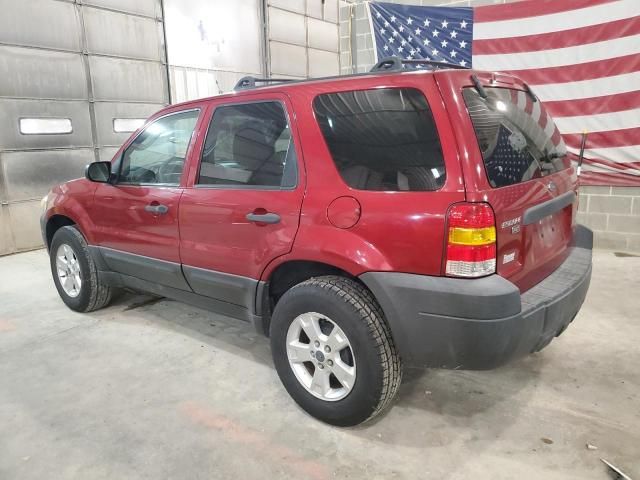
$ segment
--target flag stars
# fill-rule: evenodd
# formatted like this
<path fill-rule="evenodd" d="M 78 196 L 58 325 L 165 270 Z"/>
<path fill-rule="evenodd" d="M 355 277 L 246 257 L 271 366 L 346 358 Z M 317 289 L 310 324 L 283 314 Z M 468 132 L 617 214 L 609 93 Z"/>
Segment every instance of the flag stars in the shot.
<path fill-rule="evenodd" d="M 376 18 L 381 18 L 381 16 L 382 16 L 380 12 L 376 12 Z"/>
<path fill-rule="evenodd" d="M 398 53 L 399 53 L 403 52 L 404 48 L 402 46 L 398 48 Z"/>
<path fill-rule="evenodd" d="M 440 32 L 438 30 L 434 29 L 432 33 L 432 35 L 434 38 L 438 37 L 438 36 Z"/>
<path fill-rule="evenodd" d="M 451 37 L 452 39 L 456 39 L 456 38 L 458 34 L 455 30 L 451 32 Z"/>
<path fill-rule="evenodd" d="M 424 45 L 428 45 L 430 44 L 430 40 L 427 38 L 425 38 L 423 42 Z"/>
<path fill-rule="evenodd" d="M 463 61 L 460 61 L 460 65 L 463 67 L 465 67 L 467 63 L 465 60 L 461 60 Z"/>
<path fill-rule="evenodd" d="M 389 46 L 387 45 L 386 44 L 383 48 L 384 51 L 388 51 L 389 50 Z"/>
<path fill-rule="evenodd" d="M 411 43 L 413 39 L 410 35 L 408 38 L 407 36 L 407 40 L 410 44 Z"/>
<path fill-rule="evenodd" d="M 423 26 L 428 27 L 430 26 L 430 20 L 427 18 L 426 18 L 423 23 Z"/>
<path fill-rule="evenodd" d="M 466 48 L 467 42 L 463 40 L 463 41 L 460 42 L 460 48 L 464 48 L 462 49 Z"/>
<path fill-rule="evenodd" d="M 386 19 L 384 22 L 384 27 L 389 27 L 390 25 L 390 24 Z"/>
<path fill-rule="evenodd" d="M 389 43 L 394 43 L 395 39 L 393 36 L 391 37 L 389 37 Z"/>
<path fill-rule="evenodd" d="M 416 31 L 414 31 L 417 36 L 419 36 L 421 33 L 422 31 L 419 27 L 414 30 Z"/>
<path fill-rule="evenodd" d="M 380 34 L 384 35 L 386 32 L 387 31 L 383 28 L 380 28 Z"/>
<path fill-rule="evenodd" d="M 431 53 L 434 57 L 438 55 L 438 53 L 439 53 L 437 49 L 434 48 Z"/>
<path fill-rule="evenodd" d="M 396 17 L 392 15 L 390 18 L 391 23 L 395 23 L 397 18 Z"/>
<path fill-rule="evenodd" d="M 467 20 L 463 20 L 460 24 L 460 28 L 462 29 L 466 29 L 466 28 L 468 24 L 466 21 Z"/>
<path fill-rule="evenodd" d="M 447 40 L 443 40 L 441 43 L 441 46 L 444 48 L 446 48 L 448 44 L 448 41 Z"/>
<path fill-rule="evenodd" d="M 407 43 L 407 41 L 403 39 L 401 42 L 401 46 L 405 46 Z"/>
<path fill-rule="evenodd" d="M 407 25 L 412 25 L 413 21 L 413 20 L 410 16 L 407 20 Z"/>
<path fill-rule="evenodd" d="M 398 36 L 398 32 L 394 30 L 392 34 L 392 35 L 394 38 Z"/>
<path fill-rule="evenodd" d="M 457 52 L 454 50 L 453 49 L 450 53 L 450 55 L 453 59 L 454 58 L 457 56 Z"/>
<path fill-rule="evenodd" d="M 445 29 L 446 29 L 448 25 L 448 21 L 445 19 L 441 24 L 442 28 Z"/>
<path fill-rule="evenodd" d="M 401 25 L 400 26 L 398 29 L 399 32 L 403 32 L 404 31 L 404 27 L 405 26 Z"/>

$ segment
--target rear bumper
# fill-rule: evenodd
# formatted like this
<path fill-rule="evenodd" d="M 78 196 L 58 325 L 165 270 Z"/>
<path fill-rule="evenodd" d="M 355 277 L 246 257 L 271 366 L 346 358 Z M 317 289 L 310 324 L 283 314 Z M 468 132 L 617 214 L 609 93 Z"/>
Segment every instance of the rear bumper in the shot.
<path fill-rule="evenodd" d="M 390 325 L 396 344 L 406 364 L 416 366 L 473 369 L 492 369 L 511 360 L 542 349 L 555 337 L 560 335 L 577 314 L 585 298 L 590 283 L 593 234 L 587 227 L 577 226 L 574 245 L 564 263 L 544 280 L 523 294 L 509 281 L 497 275 L 471 280 L 386 272 L 368 272 L 359 277 L 372 291 L 380 303 Z"/>

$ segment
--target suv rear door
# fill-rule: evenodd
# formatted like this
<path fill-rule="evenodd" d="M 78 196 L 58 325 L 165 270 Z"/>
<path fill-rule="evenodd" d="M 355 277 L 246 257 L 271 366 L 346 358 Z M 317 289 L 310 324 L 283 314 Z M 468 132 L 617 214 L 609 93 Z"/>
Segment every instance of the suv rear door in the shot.
<path fill-rule="evenodd" d="M 271 260 L 290 251 L 297 231 L 304 192 L 304 179 L 301 166 L 301 151 L 297 148 L 296 131 L 290 119 L 292 114 L 288 98 L 284 95 L 270 92 L 233 99 L 212 100 L 213 111 L 206 134 L 192 163 L 188 187 L 181 198 L 179 218 L 180 228 L 180 252 L 185 277 L 194 291 L 231 305 L 231 310 L 246 309 L 250 311 L 255 298 L 255 291 L 262 272 Z M 234 311 L 235 316 L 243 316 L 242 311 Z"/>
<path fill-rule="evenodd" d="M 497 273 L 517 284 L 523 292 L 550 274 L 566 257 L 572 241 L 577 203 L 577 175 L 569 160 L 559 131 L 541 103 L 527 86 L 517 79 L 496 74 L 475 73 L 476 82 L 470 77 L 474 74 L 467 71 L 436 75 L 451 114 L 457 116 L 452 121 L 456 126 L 458 136 L 468 151 L 463 164 L 467 200 L 488 202 L 494 210 L 496 218 L 497 248 Z"/>

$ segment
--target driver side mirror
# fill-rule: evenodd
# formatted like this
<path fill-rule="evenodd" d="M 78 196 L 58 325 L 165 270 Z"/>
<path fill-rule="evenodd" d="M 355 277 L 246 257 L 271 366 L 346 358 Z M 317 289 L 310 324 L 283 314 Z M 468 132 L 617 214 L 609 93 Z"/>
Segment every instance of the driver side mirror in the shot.
<path fill-rule="evenodd" d="M 102 183 L 109 183 L 111 178 L 111 162 L 107 161 L 99 161 L 88 164 L 85 170 L 85 177 L 89 180 L 93 182 Z"/>

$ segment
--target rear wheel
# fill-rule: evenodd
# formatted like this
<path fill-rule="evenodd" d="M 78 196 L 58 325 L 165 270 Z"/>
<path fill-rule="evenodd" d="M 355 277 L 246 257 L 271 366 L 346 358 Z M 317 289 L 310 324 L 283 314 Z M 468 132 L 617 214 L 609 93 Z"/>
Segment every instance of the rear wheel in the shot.
<path fill-rule="evenodd" d="M 52 274 L 56 288 L 60 296 L 66 305 L 74 311 L 89 312 L 105 307 L 110 301 L 112 297 L 112 289 L 100 282 L 96 266 L 89 253 L 87 244 L 81 233 L 73 226 L 67 226 L 60 228 L 54 235 L 50 247 L 50 262 Z"/>
<path fill-rule="evenodd" d="M 343 426 L 355 425 L 374 417 L 388 406 L 398 390 L 401 379 L 401 362 L 379 305 L 368 290 L 353 280 L 336 276 L 324 276 L 310 279 L 293 287 L 282 296 L 276 306 L 271 323 L 271 341 L 273 358 L 279 377 L 292 398 L 308 413 L 321 420 L 334 425 Z"/>

